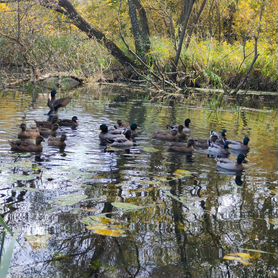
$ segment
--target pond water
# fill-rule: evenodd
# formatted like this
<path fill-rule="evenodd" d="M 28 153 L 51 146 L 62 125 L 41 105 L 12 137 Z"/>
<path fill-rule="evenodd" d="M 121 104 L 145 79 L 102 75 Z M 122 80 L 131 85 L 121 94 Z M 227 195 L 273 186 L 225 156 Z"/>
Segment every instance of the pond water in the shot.
<path fill-rule="evenodd" d="M 77 129 L 63 128 L 58 132 L 67 134 L 67 148 L 62 152 L 43 143 L 43 151 L 41 155 L 15 153 L 10 151 L 8 140 L 16 138 L 20 123 L 24 120 L 28 124 L 34 124 L 34 120 L 46 120 L 46 106 L 47 94 L 32 95 L 12 92 L 1 95 L 0 110 L 0 187 L 1 215 L 14 234 L 14 238 L 1 229 L 1 277 L 67 277 L 264 277 L 278 277 L 278 166 L 277 105 L 262 99 L 249 101 L 249 105 L 241 106 L 228 102 L 218 111 L 209 110 L 209 102 L 192 99 L 186 104 L 170 104 L 149 102 L 147 94 L 130 92 L 125 89 L 101 88 L 96 89 L 82 88 L 69 93 L 73 98 L 72 102 L 60 112 L 60 118 L 70 118 L 76 114 L 81 122 Z M 240 176 L 218 170 L 214 159 L 199 151 L 189 155 L 168 152 L 169 143 L 151 139 L 155 131 L 165 129 L 166 125 L 178 122 L 182 123 L 186 117 L 192 120 L 192 138 L 207 138 L 210 130 L 228 129 L 228 138 L 241 141 L 244 135 L 250 136 L 250 150 L 244 172 Z M 114 124 L 118 118 L 128 122 L 138 122 L 141 131 L 136 139 L 136 146 L 129 151 L 104 152 L 104 147 L 99 144 L 99 124 Z"/>

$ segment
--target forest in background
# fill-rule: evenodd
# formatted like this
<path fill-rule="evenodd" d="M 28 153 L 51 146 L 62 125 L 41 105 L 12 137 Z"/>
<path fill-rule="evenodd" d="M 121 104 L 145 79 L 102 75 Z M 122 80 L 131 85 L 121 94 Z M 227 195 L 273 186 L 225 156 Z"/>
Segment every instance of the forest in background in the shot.
<path fill-rule="evenodd" d="M 93 1 L 53 0 L 0 0 L 0 87 L 5 88 L 38 81 L 51 76 L 70 76 L 79 81 L 105 81 L 114 82 L 125 81 L 144 84 L 159 91 L 168 89 L 176 91 L 187 87 L 220 88 L 229 93 L 235 93 L 240 89 L 277 91 L 277 66 L 278 0 L 147 0 L 97 0 Z"/>

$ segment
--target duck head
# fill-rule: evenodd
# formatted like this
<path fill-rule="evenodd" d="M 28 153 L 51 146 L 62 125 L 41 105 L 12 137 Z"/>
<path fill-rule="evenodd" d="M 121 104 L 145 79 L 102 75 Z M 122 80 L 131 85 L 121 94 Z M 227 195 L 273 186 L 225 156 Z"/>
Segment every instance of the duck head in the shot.
<path fill-rule="evenodd" d="M 108 132 L 108 126 L 105 124 L 101 124 L 99 130 L 100 128 L 101 132 L 106 133 Z"/>
<path fill-rule="evenodd" d="M 52 98 L 55 98 L 55 96 L 57 93 L 56 89 L 52 89 L 50 94 Z"/>
<path fill-rule="evenodd" d="M 189 123 L 190 125 L 191 121 L 189 118 L 184 121 L 184 126 L 188 128 L 189 128 Z"/>
<path fill-rule="evenodd" d="M 137 124 L 136 123 L 132 123 L 130 126 L 130 129 L 134 131 L 138 128 Z"/>
<path fill-rule="evenodd" d="M 246 145 L 247 146 L 250 140 L 248 136 L 245 136 L 243 140 L 243 145 Z"/>
<path fill-rule="evenodd" d="M 195 141 L 193 139 L 189 139 L 187 145 L 187 147 L 190 147 L 195 145 Z"/>
<path fill-rule="evenodd" d="M 22 123 L 20 126 L 20 128 L 23 130 L 21 131 L 26 131 L 26 127 L 27 128 L 25 123 Z"/>
<path fill-rule="evenodd" d="M 60 126 L 56 123 L 55 123 L 52 128 L 53 131 L 56 131 L 59 127 Z"/>
<path fill-rule="evenodd" d="M 239 154 L 237 158 L 237 162 L 238 164 L 242 164 L 242 163 L 245 159 L 245 155 L 241 154 Z"/>
<path fill-rule="evenodd" d="M 221 135 L 223 138 L 227 138 L 226 137 L 227 130 L 225 129 L 223 129 L 221 133 Z"/>
<path fill-rule="evenodd" d="M 64 142 L 67 138 L 66 134 L 62 134 L 60 140 L 62 142 Z"/>
<path fill-rule="evenodd" d="M 78 117 L 77 116 L 73 116 L 72 119 L 73 122 L 77 122 L 78 121 Z"/>

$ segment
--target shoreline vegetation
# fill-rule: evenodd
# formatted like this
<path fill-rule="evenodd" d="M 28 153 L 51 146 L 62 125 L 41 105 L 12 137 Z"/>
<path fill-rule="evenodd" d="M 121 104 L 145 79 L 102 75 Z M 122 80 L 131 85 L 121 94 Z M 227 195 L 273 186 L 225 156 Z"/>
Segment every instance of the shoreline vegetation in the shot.
<path fill-rule="evenodd" d="M 278 0 L 263 1 L 241 0 L 234 1 L 192 0 L 177 1 L 174 6 L 171 1 L 148 1 L 130 0 L 126 2 L 110 0 L 87 3 L 68 0 L 41 2 L 25 1 L 15 2 L 8 0 L 0 3 L 0 86 L 1 90 L 15 88 L 29 88 L 48 79 L 56 80 L 53 86 L 59 88 L 62 79 L 73 79 L 73 87 L 88 83 L 111 84 L 128 83 L 145 87 L 162 94 L 177 94 L 194 88 L 199 92 L 211 91 L 217 94 L 239 95 L 246 94 L 265 94 L 260 91 L 268 91 L 270 95 L 278 93 L 277 43 L 277 20 Z"/>

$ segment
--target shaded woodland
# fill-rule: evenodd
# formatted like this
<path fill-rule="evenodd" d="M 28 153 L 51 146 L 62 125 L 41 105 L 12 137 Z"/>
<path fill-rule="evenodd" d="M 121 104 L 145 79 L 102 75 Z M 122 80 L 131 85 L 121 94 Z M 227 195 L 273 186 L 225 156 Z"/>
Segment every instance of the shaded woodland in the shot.
<path fill-rule="evenodd" d="M 54 76 L 69 76 L 80 82 L 100 81 L 111 82 L 131 82 L 152 88 L 158 91 L 179 91 L 188 87 L 219 88 L 232 94 L 241 89 L 277 91 L 277 28 L 278 0 L 222 0 L 192 0 L 168 1 L 154 0 L 149 1 L 131 0 L 104 0 L 93 1 L 49 0 L 29 1 L 1 0 L 0 9 L 0 43 L 1 47 L 0 74 L 0 84 L 4 88 L 31 83 Z"/>

